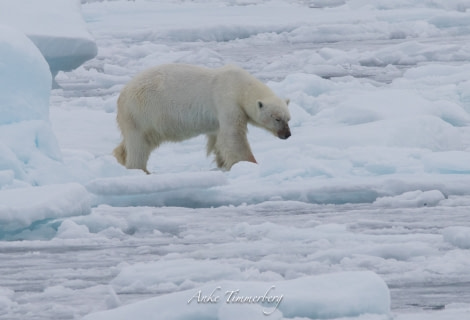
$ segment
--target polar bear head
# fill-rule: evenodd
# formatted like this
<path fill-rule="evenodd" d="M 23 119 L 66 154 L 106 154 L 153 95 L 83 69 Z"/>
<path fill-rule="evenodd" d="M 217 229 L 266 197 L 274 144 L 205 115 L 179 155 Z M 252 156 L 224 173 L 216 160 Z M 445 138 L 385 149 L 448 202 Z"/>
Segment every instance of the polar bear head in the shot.
<path fill-rule="evenodd" d="M 290 129 L 288 123 L 290 119 L 290 114 L 288 108 L 289 99 L 284 100 L 274 96 L 261 100 L 257 100 L 258 116 L 258 123 L 264 128 L 271 132 L 275 135 L 281 139 L 288 139 L 291 135 Z"/>

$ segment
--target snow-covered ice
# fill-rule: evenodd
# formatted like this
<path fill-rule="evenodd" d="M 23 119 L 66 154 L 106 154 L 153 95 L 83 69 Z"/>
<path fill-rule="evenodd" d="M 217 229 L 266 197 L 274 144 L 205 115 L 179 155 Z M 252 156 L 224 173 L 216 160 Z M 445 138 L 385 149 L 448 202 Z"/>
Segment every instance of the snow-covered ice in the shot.
<path fill-rule="evenodd" d="M 43 223 L 43 221 L 66 216 L 87 215 L 91 210 L 91 201 L 90 196 L 86 190 L 82 185 L 70 183 L 71 184 L 49 185 L 38 187 L 19 188 L 7 190 L 0 192 L 0 239 L 12 237 L 20 238 L 24 235 L 18 235 L 34 225 Z"/>
<path fill-rule="evenodd" d="M 2 115 L 0 119 L 2 125 L 28 120 L 47 120 L 49 113 L 49 100 L 51 85 L 51 76 L 47 64 L 39 51 L 35 46 L 24 34 L 17 30 L 6 26 L 1 26 L 1 43 L 2 63 L 1 67 L 2 77 L 0 78 L 2 91 L 0 110 Z"/>
<path fill-rule="evenodd" d="M 79 0 L 42 0 L 40 5 L 34 0 L 0 0 L 0 24 L 12 26 L 24 32 L 34 43 L 39 49 L 44 56 L 49 65 L 53 78 L 60 71 L 70 71 L 80 66 L 86 61 L 95 57 L 97 53 L 97 46 L 84 21 L 81 15 L 80 4 Z"/>
<path fill-rule="evenodd" d="M 282 319 L 282 315 L 288 318 L 317 318 L 326 319 L 357 316 L 363 314 L 371 314 L 388 315 L 390 308 L 390 298 L 388 288 L 381 278 L 371 272 L 342 272 L 342 273 L 308 277 L 285 281 L 274 281 L 269 287 L 263 282 L 233 282 L 225 281 L 193 290 L 189 290 L 165 295 L 105 312 L 93 314 L 84 318 L 88 320 L 99 319 L 127 319 L 135 317 L 149 319 L 219 319 L 223 320 L 236 319 L 264 319 L 268 316 L 277 319 Z M 181 308 L 181 302 L 186 303 L 187 307 Z M 179 270 L 179 263 L 174 267 Z"/>
<path fill-rule="evenodd" d="M 51 75 L 47 64 L 44 58 L 36 47 L 22 32 L 10 27 L 0 25 L 0 53 L 2 60 L 0 67 L 0 85 L 1 89 L 0 100 L 0 170 L 1 174 L 0 187 L 15 185 L 24 185 L 21 183 L 35 184 L 42 180 L 43 172 L 47 168 L 57 164 L 61 157 L 60 149 L 49 121 L 49 100 L 51 88 Z"/>
<path fill-rule="evenodd" d="M 113 319 L 130 317 L 180 319 L 312 319 L 316 318 L 370 320 L 464 319 L 470 309 L 470 187 L 470 4 L 462 0 L 344 1 L 303 0 L 93 1 L 70 1 L 28 1 L 27 11 L 18 1 L 0 1 L 0 39 L 0 112 L 0 319 Z M 139 70 L 170 61 L 216 67 L 231 63 L 240 65 L 268 84 L 279 95 L 290 99 L 292 136 L 284 141 L 252 126 L 248 137 L 258 164 L 239 163 L 229 172 L 214 171 L 212 159 L 205 157 L 205 137 L 162 146 L 152 154 L 148 167 L 153 175 L 123 168 L 110 154 L 120 140 L 115 118 L 115 104 L 120 90 Z M 271 287 L 284 296 L 275 313 L 263 315 L 264 304 L 186 303 L 197 292 L 209 293 L 218 286 L 250 295 L 262 294 Z M 60 87 L 50 90 L 51 51 L 76 63 L 71 72 L 58 72 L 55 78 Z M 98 52 L 93 60 L 77 58 L 85 51 L 91 57 Z"/>

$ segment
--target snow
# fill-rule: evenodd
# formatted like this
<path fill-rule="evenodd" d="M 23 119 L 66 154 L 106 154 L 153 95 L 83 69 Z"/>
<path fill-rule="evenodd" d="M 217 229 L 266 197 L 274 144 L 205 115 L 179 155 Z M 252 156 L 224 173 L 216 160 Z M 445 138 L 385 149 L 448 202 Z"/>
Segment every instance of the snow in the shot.
<path fill-rule="evenodd" d="M 0 23 L 17 28 L 26 34 L 40 50 L 48 63 L 53 77 L 60 71 L 70 71 L 80 66 L 86 61 L 95 57 L 97 53 L 97 47 L 93 38 L 89 32 L 81 14 L 80 5 L 79 0 L 45 0 L 39 6 L 35 0 L 24 0 L 20 1 L 12 0 L 0 0 Z"/>
<path fill-rule="evenodd" d="M 317 318 L 326 319 L 357 316 L 363 314 L 376 314 L 389 315 L 390 299 L 388 288 L 381 278 L 371 272 L 344 272 L 324 275 L 307 277 L 284 281 L 277 281 L 268 286 L 263 282 L 235 282 L 231 281 L 217 282 L 203 287 L 161 296 L 105 312 L 93 314 L 84 318 L 88 320 L 97 319 L 128 319 L 132 317 L 151 319 L 214 319 L 226 320 L 234 319 L 234 311 L 237 315 L 237 320 L 241 315 L 250 319 L 264 319 L 268 316 L 278 319 L 299 317 L 315 319 Z M 187 302 L 187 306 L 183 308 L 181 302 Z"/>
<path fill-rule="evenodd" d="M 441 192 L 437 190 L 433 190 L 424 192 L 418 190 L 404 193 L 398 196 L 392 197 L 386 197 L 378 198 L 374 203 L 380 206 L 395 207 L 399 208 L 402 207 L 410 207 L 414 206 L 418 207 L 425 206 L 435 206 L 439 204 L 439 202 L 445 199 L 445 196 Z"/>
<path fill-rule="evenodd" d="M 41 224 L 45 220 L 55 219 L 53 218 L 89 214 L 91 207 L 89 195 L 84 187 L 78 184 L 70 183 L 71 184 L 51 185 L 38 187 L 20 188 L 8 190 L 4 190 L 0 192 L 0 239 L 12 236 L 19 237 L 24 235 L 20 235 L 26 228 L 36 224 Z"/>
<path fill-rule="evenodd" d="M 137 177 L 104 178 L 94 180 L 87 184 L 87 189 L 95 194 L 114 195 L 121 195 L 119 196 L 147 193 L 155 193 L 173 190 L 178 190 L 189 186 L 193 188 L 198 188 L 211 187 L 215 185 L 225 184 L 226 180 L 224 176 L 221 172 L 212 172 L 210 173 L 198 172 L 193 173 L 177 174 L 172 174 Z"/>
<path fill-rule="evenodd" d="M 0 49 L 2 53 L 2 58 L 1 71 L 3 75 L 0 83 L 2 90 L 0 109 L 2 116 L 0 119 L 2 125 L 27 120 L 44 120 L 48 119 L 49 109 L 49 102 L 51 75 L 50 75 L 47 64 L 37 48 L 21 32 L 6 26 L 1 26 L 1 36 Z"/>
<path fill-rule="evenodd" d="M 443 230 L 443 236 L 446 241 L 455 246 L 464 249 L 470 249 L 470 229 L 467 227 L 448 227 Z"/>
<path fill-rule="evenodd" d="M 196 207 L 207 206 L 208 202 L 207 199 L 214 193 L 207 190 L 213 187 L 226 184 L 227 180 L 221 172 L 187 172 L 183 174 L 165 174 L 149 176 L 138 176 L 124 177 L 102 178 L 90 181 L 86 186 L 89 192 L 95 195 L 95 204 L 105 204 L 119 206 L 152 205 L 156 206 L 171 205 L 173 206 L 178 205 Z"/>
<path fill-rule="evenodd" d="M 80 1 L 50 0 L 39 2 L 0 1 L 0 34 L 0 263 L 0 319 L 56 319 L 161 318 L 164 312 L 167 318 L 258 319 L 342 318 L 366 320 L 464 319 L 470 310 L 470 249 L 468 210 L 470 206 L 470 63 L 470 7 L 465 1 L 362 1 L 205 0 L 191 1 Z M 258 163 L 238 163 L 228 172 L 217 171 L 211 158 L 205 158 L 205 137 L 162 146 L 153 153 L 148 164 L 151 175 L 122 167 L 110 154 L 121 138 L 115 121 L 118 92 L 138 71 L 170 61 L 216 67 L 231 63 L 241 66 L 269 85 L 279 95 L 290 99 L 292 137 L 282 141 L 258 128 L 249 127 L 248 139 Z M 217 287 L 256 296 L 275 286 L 273 292 L 285 296 L 271 316 L 262 314 L 267 305 L 186 302 L 200 290 L 208 294 Z M 48 63 L 60 87 L 52 89 Z M 65 56 L 66 65 L 57 59 Z"/>
<path fill-rule="evenodd" d="M 0 66 L 0 85 L 1 89 L 0 100 L 0 187 L 15 185 L 22 181 L 32 185 L 48 178 L 42 176 L 42 172 L 46 167 L 55 165 L 61 157 L 60 149 L 49 121 L 49 101 L 51 86 L 51 75 L 46 62 L 40 52 L 28 38 L 21 32 L 10 27 L 0 26 L 0 52 L 3 60 Z"/>

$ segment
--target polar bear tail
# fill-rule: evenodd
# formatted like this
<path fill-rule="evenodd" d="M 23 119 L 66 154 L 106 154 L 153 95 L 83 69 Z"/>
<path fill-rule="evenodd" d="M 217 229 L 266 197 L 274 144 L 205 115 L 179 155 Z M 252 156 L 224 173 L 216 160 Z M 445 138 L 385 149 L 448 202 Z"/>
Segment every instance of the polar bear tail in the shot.
<path fill-rule="evenodd" d="M 127 152 L 124 143 L 124 141 L 123 141 L 114 149 L 113 154 L 119 163 L 124 166 L 126 165 Z"/>

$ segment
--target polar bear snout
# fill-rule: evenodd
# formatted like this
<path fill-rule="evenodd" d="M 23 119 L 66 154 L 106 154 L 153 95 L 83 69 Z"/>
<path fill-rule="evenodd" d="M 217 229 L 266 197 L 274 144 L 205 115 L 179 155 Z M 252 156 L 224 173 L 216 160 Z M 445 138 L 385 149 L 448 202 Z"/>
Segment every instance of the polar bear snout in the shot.
<path fill-rule="evenodd" d="M 280 130 L 277 134 L 279 138 L 284 140 L 289 138 L 291 136 L 291 132 L 289 127 L 287 125 L 286 127 Z"/>

